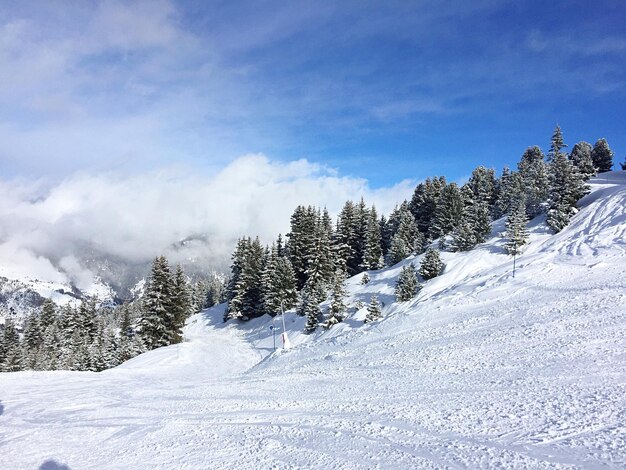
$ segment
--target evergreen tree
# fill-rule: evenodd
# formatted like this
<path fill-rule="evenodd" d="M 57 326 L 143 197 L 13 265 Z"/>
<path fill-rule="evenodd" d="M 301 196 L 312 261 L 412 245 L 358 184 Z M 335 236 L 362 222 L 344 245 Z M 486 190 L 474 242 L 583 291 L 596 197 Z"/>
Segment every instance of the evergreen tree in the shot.
<path fill-rule="evenodd" d="M 152 266 L 151 274 L 147 282 L 143 300 L 143 315 L 140 321 L 140 326 L 142 338 L 144 343 L 148 349 L 153 349 L 170 344 L 174 336 L 173 327 L 174 323 L 173 292 L 172 280 L 169 265 L 165 257 L 161 256 L 155 259 Z"/>
<path fill-rule="evenodd" d="M 265 254 L 258 237 L 254 241 L 249 238 L 243 240 L 242 258 L 240 262 L 241 270 L 233 287 L 232 296 L 228 304 L 227 314 L 226 319 L 237 319 L 246 321 L 264 314 L 262 292 L 262 276 L 266 260 Z"/>
<path fill-rule="evenodd" d="M 305 332 L 310 333 L 314 332 L 317 328 L 319 324 L 319 320 L 322 314 L 320 310 L 319 305 L 316 298 L 309 293 L 305 288 L 301 293 L 301 298 L 298 306 L 297 313 L 302 316 L 306 316 L 307 320 L 305 326 Z"/>
<path fill-rule="evenodd" d="M 516 206 L 516 201 L 525 194 L 524 182 L 521 176 L 518 172 L 511 172 L 506 166 L 503 170 L 499 185 L 500 187 L 498 198 L 494 210 L 494 218 L 499 218 L 511 212 L 512 208 Z"/>
<path fill-rule="evenodd" d="M 182 329 L 192 310 L 191 295 L 187 278 L 181 266 L 178 264 L 172 280 L 172 313 L 173 319 L 172 323 L 171 344 L 182 342 Z"/>
<path fill-rule="evenodd" d="M 571 217 L 576 211 L 576 202 L 588 192 L 589 188 L 584 183 L 583 177 L 562 152 L 553 162 L 551 166 L 551 194 L 549 204 L 548 214 L 546 222 L 551 229 L 556 233 L 563 229 L 569 222 Z"/>
<path fill-rule="evenodd" d="M 362 269 L 369 270 L 377 270 L 382 268 L 384 264 L 383 261 L 382 238 L 381 231 L 376 210 L 374 206 L 372 207 L 367 215 L 364 252 L 363 257 Z"/>
<path fill-rule="evenodd" d="M 367 308 L 367 314 L 365 319 L 365 323 L 370 323 L 379 320 L 382 316 L 381 308 L 380 303 L 377 296 L 373 295 Z"/>
<path fill-rule="evenodd" d="M 626 156 L 625 159 L 623 163 L 620 163 L 622 170 L 622 171 L 626 171 Z"/>
<path fill-rule="evenodd" d="M 23 350 L 22 355 L 22 363 L 25 369 L 40 370 L 42 366 L 41 348 L 43 343 L 43 333 L 40 325 L 39 316 L 35 314 L 32 314 L 27 317 L 24 323 L 24 335 L 22 343 Z"/>
<path fill-rule="evenodd" d="M 418 229 L 413 216 L 406 206 L 402 206 L 399 212 L 399 222 L 397 230 L 392 239 L 391 248 L 389 254 L 390 262 L 393 264 L 397 263 L 414 253 L 422 251 L 424 243 L 424 237 Z"/>
<path fill-rule="evenodd" d="M 5 318 L 5 323 L 2 338 L 2 352 L 3 360 L 0 364 L 0 372 L 13 372 L 22 370 L 20 340 L 18 332 L 11 318 Z"/>
<path fill-rule="evenodd" d="M 439 275 L 443 272 L 445 266 L 441 260 L 439 251 L 433 248 L 429 248 L 426 252 L 422 260 L 419 271 L 420 276 L 425 280 L 431 279 Z"/>
<path fill-rule="evenodd" d="M 553 162 L 557 157 L 557 156 L 561 154 L 561 149 L 567 147 L 567 146 L 564 142 L 561 129 L 558 123 L 552 135 L 551 141 L 551 145 L 550 150 L 548 153 L 548 161 Z"/>
<path fill-rule="evenodd" d="M 489 213 L 489 206 L 485 195 L 480 195 L 481 191 L 480 187 L 474 186 L 478 192 L 478 196 L 474 191 L 469 184 L 463 186 L 462 191 L 464 206 L 462 217 L 455 228 L 452 233 L 452 247 L 457 251 L 467 251 L 473 249 L 476 245 L 485 241 L 487 236 L 491 231 L 491 227 Z"/>
<path fill-rule="evenodd" d="M 296 276 L 297 288 L 302 289 L 308 278 L 307 273 L 309 270 L 312 259 L 311 254 L 315 252 L 316 243 L 316 239 L 319 234 L 318 227 L 318 215 L 315 209 L 311 207 L 298 206 L 291 217 L 291 231 L 287 236 L 289 240 L 287 246 L 286 250 L 293 269 Z"/>
<path fill-rule="evenodd" d="M 585 180 L 587 180 L 596 174 L 596 170 L 592 156 L 592 151 L 593 147 L 589 143 L 582 141 L 574 145 L 570 154 L 569 158 L 574 165 Z"/>
<path fill-rule="evenodd" d="M 273 316 L 279 313 L 282 305 L 285 310 L 292 308 L 295 304 L 297 299 L 296 280 L 290 261 L 285 257 L 279 255 L 278 245 L 273 244 L 268 259 L 262 278 L 263 288 L 263 299 L 265 312 Z"/>
<path fill-rule="evenodd" d="M 55 303 L 50 299 L 45 299 L 42 305 L 39 320 L 40 326 L 42 331 L 44 331 L 51 325 L 56 322 L 57 313 Z"/>
<path fill-rule="evenodd" d="M 466 186 L 471 189 L 474 203 L 486 206 L 488 215 L 490 213 L 496 202 L 496 179 L 494 170 L 480 166 L 473 170 L 472 174 Z"/>
<path fill-rule="evenodd" d="M 369 283 L 370 281 L 370 277 L 368 273 L 366 272 L 364 272 L 361 278 L 361 285 L 365 285 Z"/>
<path fill-rule="evenodd" d="M 419 231 L 426 237 L 431 233 L 431 227 L 435 214 L 441 193 L 446 186 L 446 181 L 444 177 L 436 177 L 432 179 L 428 178 L 423 182 L 417 185 L 410 203 L 410 210 L 416 222 Z"/>
<path fill-rule="evenodd" d="M 414 266 L 412 263 L 403 267 L 396 283 L 395 292 L 396 298 L 398 302 L 403 302 L 408 301 L 415 297 L 420 287 Z"/>
<path fill-rule="evenodd" d="M 602 138 L 597 141 L 594 146 L 591 153 L 591 157 L 595 168 L 596 168 L 598 173 L 606 172 L 611 171 L 613 164 L 613 157 L 614 155 L 609 146 L 606 139 Z"/>
<path fill-rule="evenodd" d="M 345 302 L 346 293 L 344 284 L 345 280 L 345 274 L 339 270 L 335 276 L 332 289 L 329 315 L 323 326 L 326 328 L 330 328 L 334 325 L 342 321 L 345 317 L 347 308 Z"/>
<path fill-rule="evenodd" d="M 431 239 L 441 238 L 450 233 L 457 225 L 460 221 L 462 217 L 464 206 L 460 189 L 454 182 L 445 187 L 442 191 L 438 201 L 431 228 Z"/>
<path fill-rule="evenodd" d="M 523 247 L 528 242 L 528 233 L 526 227 L 527 222 L 526 205 L 523 198 L 519 200 L 517 205 L 507 217 L 506 224 L 506 239 L 505 248 L 508 254 L 515 255 L 520 254 Z"/>
<path fill-rule="evenodd" d="M 525 194 L 526 206 L 526 210 L 529 218 L 533 218 L 541 213 L 543 209 L 543 205 L 549 196 L 550 182 L 548 167 L 544 161 L 544 155 L 539 147 L 534 146 L 526 149 L 518 165 L 519 176 L 521 177 L 521 188 Z M 514 208 L 519 197 L 516 193 L 509 198 L 514 202 L 507 207 L 507 214 Z M 554 149 L 560 145 L 563 146 L 561 135 L 560 144 L 557 137 L 557 142 L 552 144 Z"/>

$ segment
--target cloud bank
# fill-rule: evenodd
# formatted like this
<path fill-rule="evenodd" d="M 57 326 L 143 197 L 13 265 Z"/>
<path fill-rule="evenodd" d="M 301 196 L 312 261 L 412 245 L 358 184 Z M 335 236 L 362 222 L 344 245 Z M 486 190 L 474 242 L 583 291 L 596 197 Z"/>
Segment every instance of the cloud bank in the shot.
<path fill-rule="evenodd" d="M 191 170 L 171 169 L 127 176 L 112 173 L 100 174 L 79 173 L 49 187 L 44 182 L 0 181 L 0 264 L 5 274 L 20 278 L 32 276 L 42 280 L 61 282 L 69 280 L 80 288 L 88 288 L 94 277 L 83 261 L 94 253 L 134 263 L 145 263 L 161 253 L 171 256 L 175 262 L 192 261 L 207 268 L 226 268 L 236 239 L 243 235 L 258 235 L 266 244 L 274 240 L 277 234 L 289 232 L 289 216 L 298 203 L 325 206 L 336 215 L 345 201 L 362 197 L 369 203 L 374 203 L 381 212 L 389 212 L 394 205 L 410 195 L 414 183 L 407 180 L 389 188 L 371 189 L 366 180 L 337 174 L 327 167 L 303 160 L 284 162 L 272 161 L 262 154 L 242 156 L 214 174 L 198 173 Z"/>

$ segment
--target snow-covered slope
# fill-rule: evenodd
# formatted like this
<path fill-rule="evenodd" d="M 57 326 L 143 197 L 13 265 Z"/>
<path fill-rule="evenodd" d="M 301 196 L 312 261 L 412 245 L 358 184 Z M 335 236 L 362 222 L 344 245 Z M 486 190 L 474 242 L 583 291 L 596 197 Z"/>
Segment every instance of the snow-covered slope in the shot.
<path fill-rule="evenodd" d="M 154 351 L 104 373 L 49 372 L 0 374 L 0 468 L 36 468 L 45 462 L 80 468 L 625 468 L 626 459 L 626 172 L 615 172 L 594 181 L 594 192 L 582 201 L 582 209 L 562 233 L 550 236 L 539 219 L 531 223 L 531 245 L 517 260 L 518 269 L 513 279 L 511 258 L 503 253 L 496 223 L 494 238 L 470 253 L 445 254 L 446 274 L 427 282 L 415 301 L 393 304 L 393 285 L 402 265 L 370 273 L 371 283 L 361 287 L 359 277 L 349 280 L 350 306 L 377 293 L 385 304 L 383 321 L 363 326 L 364 310 L 354 311 L 344 323 L 310 336 L 301 333 L 305 321 L 289 311 L 284 318 L 294 349 L 274 352 L 269 318 L 256 319 L 242 326 L 221 323 L 221 306 L 190 318 L 184 344 Z"/>

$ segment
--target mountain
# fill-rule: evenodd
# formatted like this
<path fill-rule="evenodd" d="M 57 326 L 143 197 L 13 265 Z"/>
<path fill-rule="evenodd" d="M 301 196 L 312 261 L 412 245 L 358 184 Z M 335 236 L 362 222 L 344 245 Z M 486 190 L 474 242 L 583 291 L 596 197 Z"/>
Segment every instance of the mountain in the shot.
<path fill-rule="evenodd" d="M 374 468 L 623 468 L 626 461 L 626 279 L 626 172 L 614 172 L 592 180 L 592 193 L 580 202 L 581 209 L 563 231 L 552 236 L 541 217 L 530 222 L 530 245 L 517 259 L 514 277 L 512 258 L 503 252 L 503 221 L 495 223 L 491 239 L 468 253 L 444 253 L 445 273 L 427 282 L 413 301 L 394 303 L 394 286 L 403 264 L 422 261 L 418 255 L 385 270 L 369 272 L 370 282 L 361 286 L 361 274 L 347 281 L 351 311 L 344 322 L 311 335 L 303 334 L 305 319 L 287 311 L 284 321 L 293 349 L 273 351 L 273 325 L 282 330 L 282 318 L 260 317 L 244 324 L 221 322 L 224 305 L 194 315 L 186 326 L 184 343 L 151 351 L 107 372 L 20 372 L 0 375 L 1 468 L 36 468 L 43 464 L 81 468 Z M 367 302 L 374 293 L 383 301 L 383 320 L 364 325 L 365 308 L 357 308 L 357 301 Z"/>
<path fill-rule="evenodd" d="M 149 274 L 152 260 L 132 260 L 104 252 L 89 244 L 84 243 L 75 245 L 71 258 L 72 262 L 68 266 L 67 257 L 59 259 L 53 256 L 38 258 L 46 261 L 48 268 L 44 273 L 25 265 L 14 266 L 0 261 L 0 317 L 8 315 L 20 317 L 38 308 L 45 298 L 52 298 L 57 304 L 78 303 L 82 299 L 94 296 L 104 303 L 119 303 L 136 299 L 141 291 L 145 278 Z M 209 241 L 206 236 L 191 236 L 167 247 L 164 252 L 169 259 L 183 266 L 187 274 L 193 278 L 203 278 L 214 272 L 203 254 L 208 249 Z"/>

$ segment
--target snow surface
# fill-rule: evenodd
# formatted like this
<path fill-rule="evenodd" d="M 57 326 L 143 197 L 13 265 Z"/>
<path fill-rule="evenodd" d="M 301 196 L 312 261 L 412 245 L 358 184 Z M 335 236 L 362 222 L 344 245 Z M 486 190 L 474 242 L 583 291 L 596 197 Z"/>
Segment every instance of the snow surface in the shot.
<path fill-rule="evenodd" d="M 352 310 L 345 323 L 309 336 L 302 334 L 304 319 L 289 311 L 284 317 L 293 349 L 274 351 L 269 316 L 239 326 L 221 323 L 222 306 L 191 317 L 186 329 L 186 343 L 146 353 L 115 369 L 99 373 L 75 372 L 22 372 L 0 375 L 0 468 L 37 468 L 41 465 L 90 468 L 626 468 L 626 172 L 614 172 L 594 179 L 593 192 L 582 201 L 582 209 L 563 232 L 551 236 L 540 219 L 530 223 L 531 243 L 517 262 L 518 269 L 513 279 L 511 258 L 504 254 L 498 232 L 503 230 L 502 220 L 494 225 L 494 238 L 470 253 L 445 253 L 446 273 L 428 282 L 414 301 L 393 304 L 393 287 L 402 264 L 370 274 L 371 283 L 361 286 L 359 275 L 349 280 L 350 306 L 376 293 L 384 304 L 382 321 L 364 326 L 365 308 Z"/>

